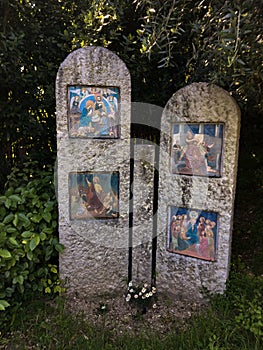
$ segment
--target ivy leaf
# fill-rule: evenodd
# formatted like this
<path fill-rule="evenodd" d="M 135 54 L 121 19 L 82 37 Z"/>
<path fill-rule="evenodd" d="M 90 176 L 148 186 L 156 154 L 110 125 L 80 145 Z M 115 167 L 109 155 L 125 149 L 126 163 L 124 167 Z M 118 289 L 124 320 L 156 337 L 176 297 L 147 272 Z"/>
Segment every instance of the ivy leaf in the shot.
<path fill-rule="evenodd" d="M 56 244 L 55 247 L 56 251 L 60 253 L 64 250 L 64 247 L 60 244 Z"/>
<path fill-rule="evenodd" d="M 5 308 L 10 306 L 10 305 L 7 301 L 3 300 L 0 300 L 0 310 L 3 310 L 1 311 L 5 310 Z"/>
<path fill-rule="evenodd" d="M 24 281 L 24 277 L 21 275 L 14 277 L 13 280 L 13 284 L 20 283 L 18 284 L 22 285 Z"/>
<path fill-rule="evenodd" d="M 44 228 L 42 232 L 43 232 L 47 234 L 52 234 L 54 230 L 51 228 Z"/>
<path fill-rule="evenodd" d="M 31 217 L 31 221 L 35 223 L 39 223 L 41 221 L 42 217 L 42 215 L 40 214 L 36 214 L 38 215 L 34 215 Z"/>
<path fill-rule="evenodd" d="M 4 203 L 6 201 L 7 197 L 5 196 L 0 196 L 0 203 Z"/>
<path fill-rule="evenodd" d="M 5 259 L 10 259 L 12 256 L 10 252 L 8 250 L 4 249 L 0 249 L 0 257 L 4 258 Z"/>
<path fill-rule="evenodd" d="M 39 235 L 42 242 L 43 241 L 47 239 L 47 238 L 46 234 L 43 232 L 42 231 Z"/>
<path fill-rule="evenodd" d="M 0 246 L 3 246 L 4 242 L 5 244 L 6 238 L 6 232 L 0 231 Z"/>
<path fill-rule="evenodd" d="M 44 212 L 43 215 L 44 220 L 48 223 L 50 222 L 52 217 L 50 212 Z"/>
<path fill-rule="evenodd" d="M 40 237 L 38 236 L 33 237 L 30 241 L 29 246 L 31 251 L 33 251 L 37 246 L 40 242 Z"/>
<path fill-rule="evenodd" d="M 20 246 L 19 245 L 15 238 L 13 237 L 9 237 L 9 241 L 12 245 L 18 247 L 16 246 Z"/>
<path fill-rule="evenodd" d="M 13 220 L 14 216 L 14 214 L 10 213 L 11 214 L 7 215 L 3 221 L 3 225 L 4 223 L 5 225 L 9 223 Z"/>
<path fill-rule="evenodd" d="M 31 224 L 31 223 L 28 217 L 24 214 L 23 213 L 19 213 L 18 215 L 19 219 L 22 223 L 23 227 L 28 228 Z"/>
<path fill-rule="evenodd" d="M 6 209 L 7 207 L 9 209 L 10 208 L 12 204 L 12 200 L 8 197 L 5 202 Z"/>
<path fill-rule="evenodd" d="M 2 220 L 6 214 L 6 210 L 4 206 L 0 207 L 0 219 L 2 222 Z"/>
<path fill-rule="evenodd" d="M 46 287 L 45 289 L 45 293 L 50 294 L 51 292 L 51 291 L 50 287 Z"/>
<path fill-rule="evenodd" d="M 20 235 L 24 238 L 30 238 L 34 233 L 31 231 L 25 231 Z"/>
<path fill-rule="evenodd" d="M 32 261 L 33 259 L 33 255 L 32 251 L 28 251 L 27 254 L 27 256 L 28 260 Z"/>
<path fill-rule="evenodd" d="M 16 212 L 13 222 L 13 224 L 16 228 L 18 226 L 19 218 L 18 219 L 18 215 Z"/>
<path fill-rule="evenodd" d="M 13 201 L 18 202 L 16 203 L 21 203 L 22 200 L 21 197 L 17 196 L 19 195 L 12 194 L 14 195 L 10 195 L 9 198 Z"/>
<path fill-rule="evenodd" d="M 17 231 L 18 230 L 14 227 L 10 226 L 6 228 L 6 232 L 9 233 L 16 233 Z"/>

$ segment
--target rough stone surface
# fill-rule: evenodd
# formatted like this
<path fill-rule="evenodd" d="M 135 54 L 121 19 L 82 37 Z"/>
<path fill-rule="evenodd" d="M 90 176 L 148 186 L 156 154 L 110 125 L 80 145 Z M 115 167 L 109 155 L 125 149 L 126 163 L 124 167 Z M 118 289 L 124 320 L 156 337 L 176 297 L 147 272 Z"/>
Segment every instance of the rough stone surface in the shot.
<path fill-rule="evenodd" d="M 205 83 L 194 83 L 176 92 L 168 102 L 166 106 L 162 117 L 161 132 L 159 180 L 158 236 L 157 261 L 157 289 L 164 291 L 169 291 L 180 299 L 197 300 L 202 298 L 201 288 L 205 288 L 212 292 L 223 292 L 225 288 L 225 283 L 228 276 L 231 245 L 231 236 L 237 165 L 240 122 L 240 112 L 236 103 L 228 93 L 219 87 Z M 173 123 L 224 123 L 222 176 L 217 178 L 171 174 L 170 170 L 171 128 Z M 207 261 L 187 256 L 171 253 L 167 250 L 168 210 L 169 206 L 183 207 L 218 212 L 218 227 L 217 256 L 215 261 Z"/>
<path fill-rule="evenodd" d="M 86 47 L 73 52 L 64 60 L 59 69 L 56 82 L 57 120 L 57 174 L 59 213 L 59 232 L 60 242 L 65 246 L 65 250 L 60 256 L 60 277 L 65 279 L 69 294 L 76 294 L 80 297 L 96 295 L 122 290 L 126 287 L 127 277 L 129 217 L 130 151 L 130 75 L 126 66 L 115 54 L 108 50 L 100 47 Z M 74 85 L 79 86 L 99 86 L 103 87 L 114 86 L 120 89 L 121 104 L 120 111 L 120 137 L 116 139 L 90 139 L 70 138 L 68 131 L 68 111 L 67 88 Z M 119 193 L 119 219 L 107 220 L 71 220 L 69 213 L 69 173 L 82 171 L 106 172 L 119 171 L 120 176 Z"/>
<path fill-rule="evenodd" d="M 132 241 L 132 279 L 135 285 L 142 285 L 145 283 L 151 284 L 152 264 L 152 252 L 153 212 L 153 188 L 154 166 L 155 148 L 153 144 L 136 144 L 134 152 L 134 171 L 133 194 L 133 218 Z"/>

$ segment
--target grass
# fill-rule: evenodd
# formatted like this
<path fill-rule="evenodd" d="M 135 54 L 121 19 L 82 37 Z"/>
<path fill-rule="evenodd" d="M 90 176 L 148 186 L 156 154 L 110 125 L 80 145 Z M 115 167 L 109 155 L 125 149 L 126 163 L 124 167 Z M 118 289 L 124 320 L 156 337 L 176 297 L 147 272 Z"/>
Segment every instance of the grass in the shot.
<path fill-rule="evenodd" d="M 225 295 L 217 295 L 211 299 L 208 309 L 203 313 L 193 316 L 184 327 L 176 326 L 174 330 L 161 337 L 149 329 L 143 329 L 136 337 L 127 333 L 118 336 L 105 327 L 94 327 L 81 315 L 70 315 L 65 309 L 63 299 L 59 298 L 54 301 L 46 300 L 35 300 L 21 306 L 14 323 L 9 330 L 3 333 L 0 342 L 0 349 L 20 349 L 75 350 L 79 349 L 96 350 L 110 349 L 143 350 L 165 350 L 169 349 L 182 350 L 263 350 L 263 314 L 262 310 L 263 290 L 263 278 L 248 273 L 239 266 L 239 271 L 235 271 L 235 267 L 233 267 Z"/>

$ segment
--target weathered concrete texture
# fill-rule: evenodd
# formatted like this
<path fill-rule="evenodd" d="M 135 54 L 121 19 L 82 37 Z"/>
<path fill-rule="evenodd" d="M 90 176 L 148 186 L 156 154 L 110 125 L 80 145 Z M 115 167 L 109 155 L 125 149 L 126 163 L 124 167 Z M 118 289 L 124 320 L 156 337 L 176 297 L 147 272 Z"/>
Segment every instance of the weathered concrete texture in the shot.
<path fill-rule="evenodd" d="M 136 144 L 134 152 L 134 170 L 133 193 L 133 216 L 132 255 L 133 259 L 132 266 L 132 279 L 135 285 L 142 285 L 145 283 L 151 284 L 152 254 L 152 250 L 153 214 L 153 187 L 154 167 L 155 147 L 151 144 Z"/>
<path fill-rule="evenodd" d="M 130 156 L 130 73 L 121 59 L 109 50 L 99 47 L 87 47 L 72 52 L 61 65 L 57 74 L 56 89 L 57 113 L 57 163 L 59 218 L 59 230 L 60 242 L 65 246 L 65 250 L 60 256 L 60 277 L 66 280 L 69 293 L 76 294 L 80 297 L 105 294 L 122 290 L 127 281 L 129 214 Z M 118 87 L 120 91 L 120 137 L 116 139 L 92 139 L 70 138 L 68 131 L 68 86 L 79 86 Z M 119 219 L 71 220 L 69 213 L 69 172 L 82 172 L 82 171 L 105 172 L 118 171 L 120 176 L 119 193 Z"/>
<path fill-rule="evenodd" d="M 176 92 L 168 102 L 164 110 L 161 127 L 160 165 L 159 174 L 160 178 L 159 183 L 158 236 L 157 263 L 157 286 L 159 290 L 169 291 L 177 297 L 192 300 L 201 298 L 201 288 L 206 288 L 212 292 L 223 292 L 225 288 L 225 283 L 228 276 L 231 245 L 231 237 L 237 166 L 240 122 L 240 112 L 236 103 L 228 93 L 219 87 L 205 83 L 194 83 Z M 172 123 L 224 123 L 222 176 L 218 178 L 171 174 L 171 133 Z M 218 229 L 217 252 L 216 261 L 208 261 L 167 252 L 168 216 L 168 210 L 169 206 L 183 207 L 211 211 L 218 213 Z"/>

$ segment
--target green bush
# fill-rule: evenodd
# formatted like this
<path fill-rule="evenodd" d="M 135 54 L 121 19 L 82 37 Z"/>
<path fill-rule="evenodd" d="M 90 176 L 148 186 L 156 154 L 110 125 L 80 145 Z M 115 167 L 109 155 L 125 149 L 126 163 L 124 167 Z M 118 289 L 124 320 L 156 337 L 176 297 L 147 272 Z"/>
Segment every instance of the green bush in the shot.
<path fill-rule="evenodd" d="M 8 178 L 5 192 L 0 198 L 0 267 L 1 271 L 0 280 L 0 310 L 4 311 L 8 307 L 17 307 L 22 300 L 26 300 L 33 293 L 46 293 L 51 294 L 56 293 L 60 293 L 62 289 L 59 282 L 57 262 L 58 252 L 62 251 L 62 246 L 58 243 L 57 226 L 57 204 L 53 182 L 53 173 L 51 167 L 44 167 L 40 168 L 36 162 L 24 163 L 22 169 L 14 168 Z"/>

